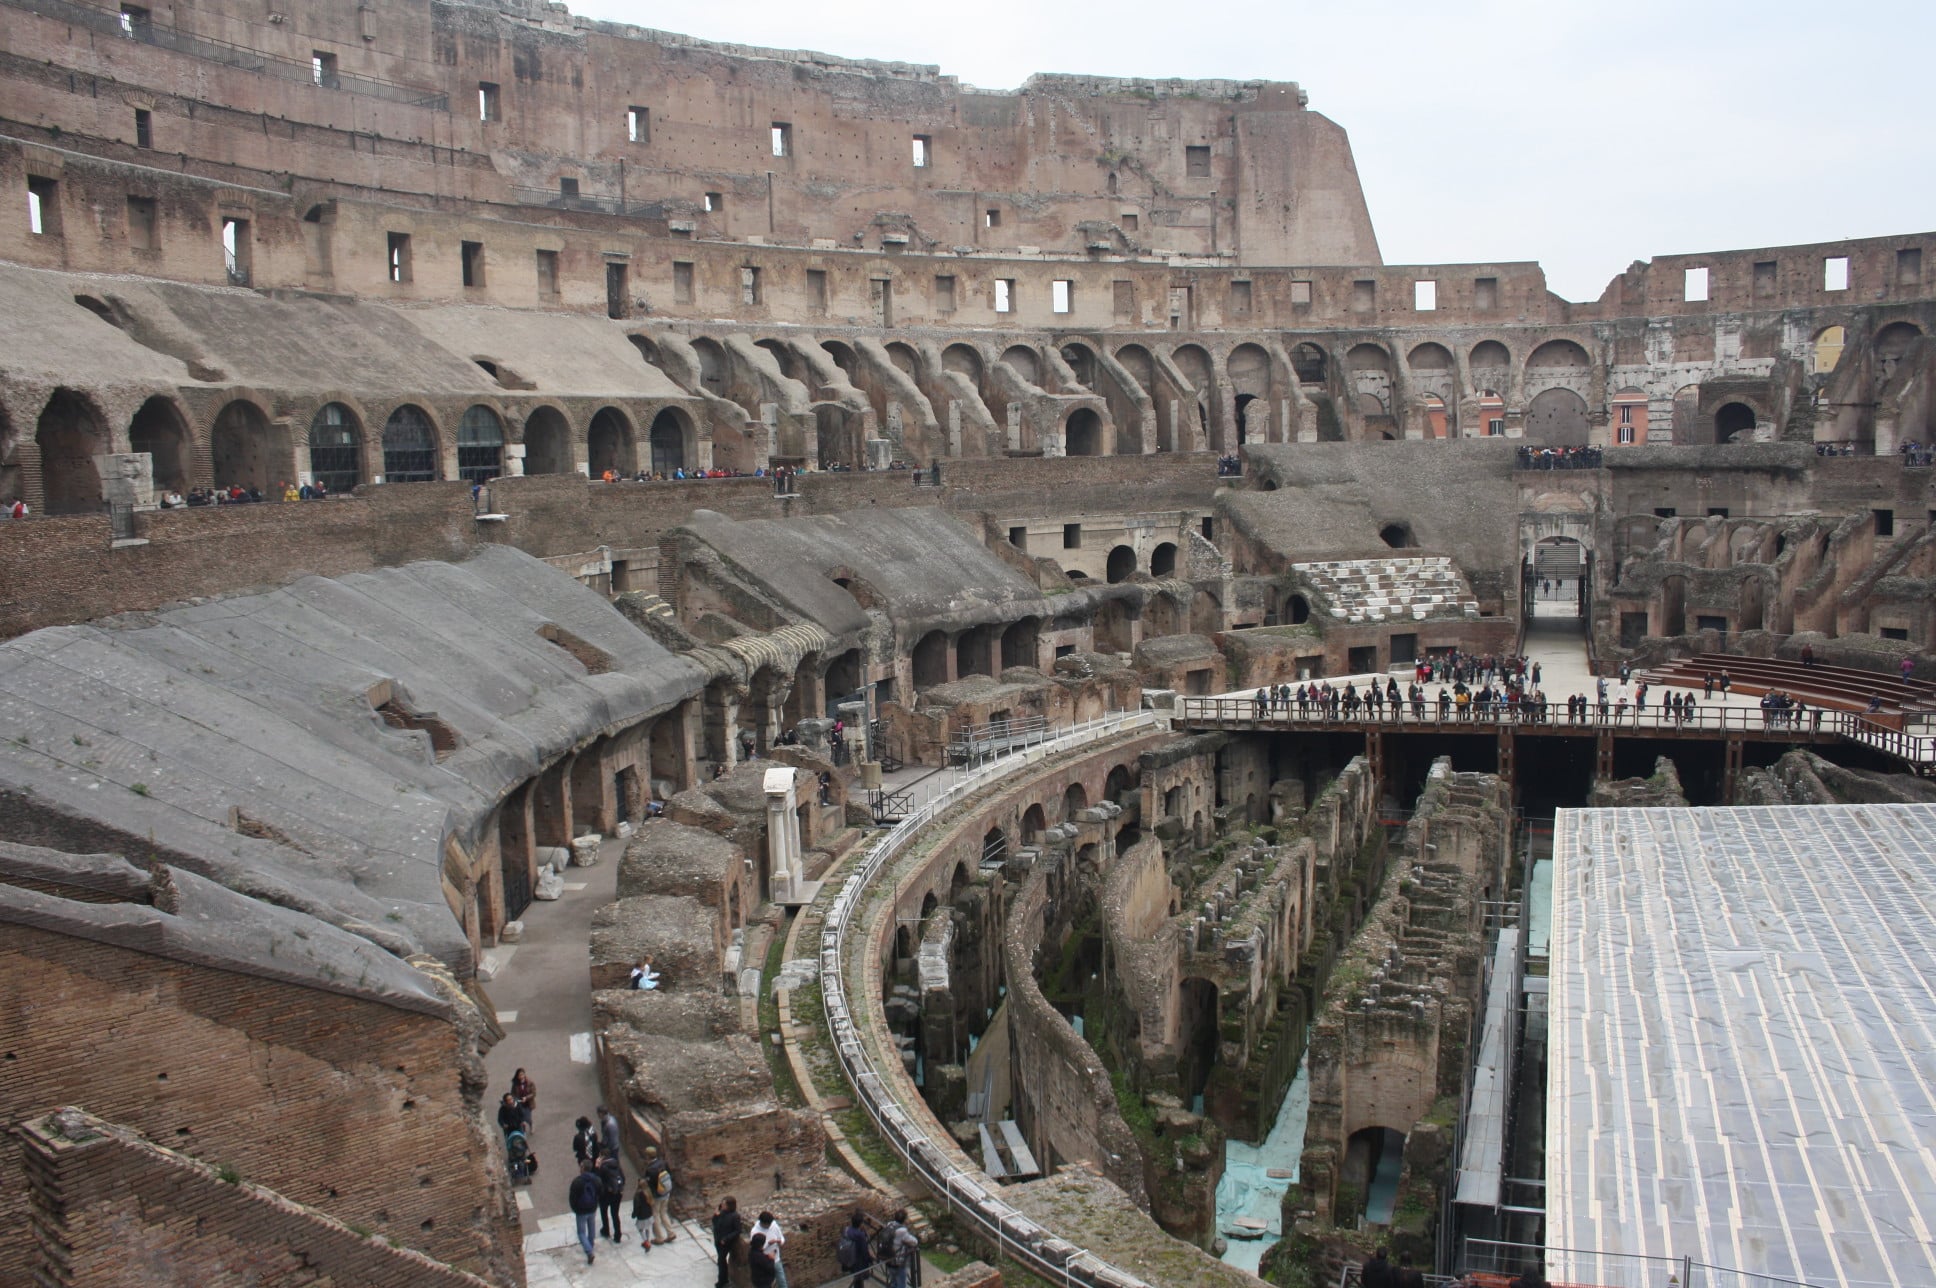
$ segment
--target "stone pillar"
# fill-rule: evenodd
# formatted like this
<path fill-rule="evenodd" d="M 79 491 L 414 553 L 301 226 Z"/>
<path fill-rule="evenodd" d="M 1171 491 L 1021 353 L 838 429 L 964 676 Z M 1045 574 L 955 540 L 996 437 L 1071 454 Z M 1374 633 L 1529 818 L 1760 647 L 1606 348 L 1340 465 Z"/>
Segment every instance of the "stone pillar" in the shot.
<path fill-rule="evenodd" d="M 525 475 L 524 462 L 527 448 L 521 443 L 505 443 L 502 448 L 504 473 L 505 477 L 519 477 Z"/>
<path fill-rule="evenodd" d="M 777 903 L 798 902 L 804 880 L 798 823 L 796 781 L 799 771 L 789 765 L 768 769 L 762 782 L 766 798 L 770 883 L 768 898 Z"/>
<path fill-rule="evenodd" d="M 112 505 L 128 505 L 140 510 L 153 509 L 157 506 L 152 479 L 152 456 L 147 453 L 120 453 L 94 456 L 93 460 L 100 482 L 103 501 Z"/>

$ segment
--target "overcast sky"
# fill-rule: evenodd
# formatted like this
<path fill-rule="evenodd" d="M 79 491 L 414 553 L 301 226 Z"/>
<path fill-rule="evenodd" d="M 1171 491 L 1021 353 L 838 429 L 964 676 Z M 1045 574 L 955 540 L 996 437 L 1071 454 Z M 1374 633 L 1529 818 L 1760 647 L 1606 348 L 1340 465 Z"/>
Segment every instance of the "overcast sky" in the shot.
<path fill-rule="evenodd" d="M 1002 0 L 884 4 L 849 0 L 746 0 L 676 8 L 624 0 L 571 0 L 573 12 L 718 40 L 930 64 L 979 88 L 1016 88 L 1032 72 L 1298 81 L 1312 107 L 1347 128 L 1386 263 L 1539 260 L 1559 295 L 1591 301 L 1631 262 L 1659 254 L 1745 248 L 1928 230 L 1936 226 L 1936 99 L 1931 98 L 1936 2 L 1876 0 L 1853 7 L 1785 0 L 1443 0 L 1439 3 L 1281 0 L 1118 0 L 1111 4 Z"/>

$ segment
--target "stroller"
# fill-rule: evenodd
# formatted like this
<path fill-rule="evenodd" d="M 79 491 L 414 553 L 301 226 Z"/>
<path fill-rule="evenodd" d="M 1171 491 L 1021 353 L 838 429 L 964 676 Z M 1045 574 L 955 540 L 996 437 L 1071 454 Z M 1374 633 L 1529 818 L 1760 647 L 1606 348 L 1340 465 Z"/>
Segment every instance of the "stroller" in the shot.
<path fill-rule="evenodd" d="M 537 1170 L 537 1159 L 530 1149 L 525 1133 L 520 1130 L 512 1130 L 506 1134 L 505 1145 L 512 1184 L 530 1183 Z"/>

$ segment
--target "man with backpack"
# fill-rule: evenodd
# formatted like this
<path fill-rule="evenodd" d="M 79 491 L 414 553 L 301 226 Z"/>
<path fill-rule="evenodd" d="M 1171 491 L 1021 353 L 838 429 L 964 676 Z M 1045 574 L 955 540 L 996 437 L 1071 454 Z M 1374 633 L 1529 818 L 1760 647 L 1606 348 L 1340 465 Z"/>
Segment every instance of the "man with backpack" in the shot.
<path fill-rule="evenodd" d="M 852 1214 L 849 1226 L 842 1231 L 837 1248 L 837 1262 L 843 1273 L 852 1273 L 854 1277 L 851 1288 L 859 1288 L 866 1280 L 873 1261 L 868 1233 L 865 1228 L 863 1212 L 856 1211 Z"/>
<path fill-rule="evenodd" d="M 622 1227 L 621 1206 L 625 1191 L 626 1179 L 620 1157 L 615 1153 L 603 1155 L 597 1166 L 601 1187 L 599 1206 L 600 1235 L 622 1244 Z"/>
<path fill-rule="evenodd" d="M 568 1204 L 575 1217 L 577 1235 L 589 1265 L 595 1262 L 595 1231 L 594 1218 L 599 1211 L 602 1194 L 602 1184 L 590 1159 L 581 1160 L 579 1171 L 570 1184 L 568 1195 Z"/>
<path fill-rule="evenodd" d="M 729 1196 L 722 1200 L 711 1223 L 718 1262 L 718 1276 L 716 1288 L 730 1288 L 731 1263 L 744 1232 L 743 1219 L 738 1211 L 736 1198 Z"/>
<path fill-rule="evenodd" d="M 912 1257 L 918 1254 L 919 1240 L 906 1226 L 908 1213 L 901 1208 L 875 1235 L 872 1249 L 875 1260 L 885 1265 L 889 1272 L 889 1288 L 908 1288 L 909 1268 Z"/>
<path fill-rule="evenodd" d="M 677 1237 L 671 1214 L 670 1201 L 674 1186 L 673 1176 L 655 1146 L 648 1146 L 646 1152 L 645 1183 L 650 1186 L 653 1197 L 651 1241 L 659 1243 L 669 1242 Z"/>

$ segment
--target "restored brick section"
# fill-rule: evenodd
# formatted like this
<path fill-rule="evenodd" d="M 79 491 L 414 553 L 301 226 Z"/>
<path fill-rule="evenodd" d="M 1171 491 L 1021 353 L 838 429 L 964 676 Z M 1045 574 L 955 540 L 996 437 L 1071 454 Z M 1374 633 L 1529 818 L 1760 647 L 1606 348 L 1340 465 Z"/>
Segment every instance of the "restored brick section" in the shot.
<path fill-rule="evenodd" d="M 136 1134 L 75 1109 L 66 1109 L 14 1128 L 26 1169 L 25 1188 L 38 1245 L 26 1267 L 41 1284 L 98 1288 L 154 1288 L 163 1284 L 208 1288 L 355 1284 L 375 1288 L 485 1288 L 490 1282 L 350 1228 L 334 1218 L 254 1184 L 227 1179 L 217 1169 L 143 1140 Z"/>
<path fill-rule="evenodd" d="M 521 1239 L 497 1152 L 476 1099 L 483 1085 L 481 1054 L 451 1017 L 159 957 L 11 924 L 0 929 L 0 1117 L 10 1124 L 76 1102 L 151 1139 L 235 1171 L 289 1198 L 502 1284 L 522 1279 Z M 19 1138 L 0 1139 L 0 1285 L 26 1285 L 33 1250 Z"/>

